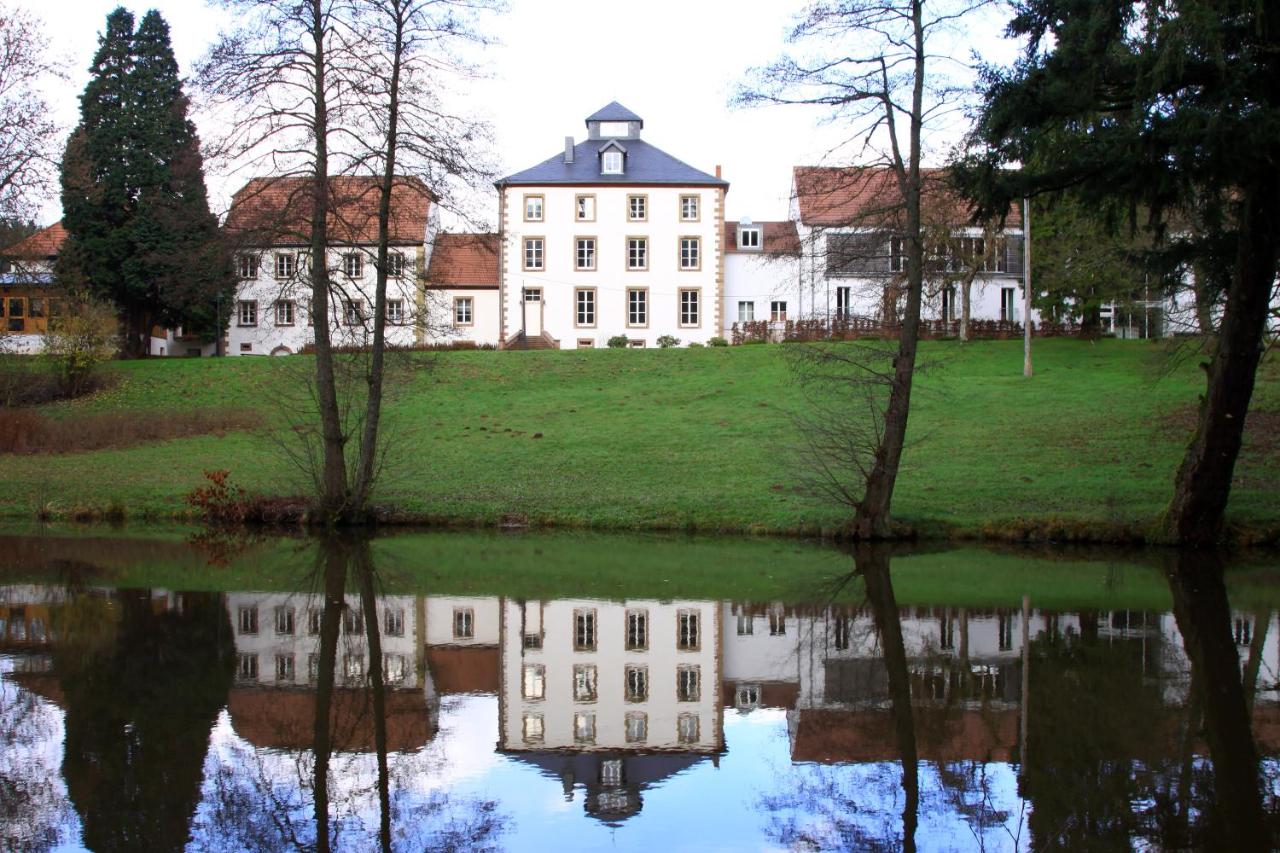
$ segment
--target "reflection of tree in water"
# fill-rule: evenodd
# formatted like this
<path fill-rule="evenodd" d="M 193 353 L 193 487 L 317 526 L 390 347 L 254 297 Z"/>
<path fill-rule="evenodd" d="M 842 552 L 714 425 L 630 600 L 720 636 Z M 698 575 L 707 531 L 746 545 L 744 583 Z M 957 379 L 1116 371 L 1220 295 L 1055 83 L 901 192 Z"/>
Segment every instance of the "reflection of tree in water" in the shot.
<path fill-rule="evenodd" d="M 118 619 L 112 641 L 55 646 L 55 665 L 66 700 L 64 774 L 71 797 L 82 819 L 84 844 L 92 850 L 180 850 L 187 840 L 189 823 L 197 802 L 210 728 L 225 702 L 233 671 L 233 647 L 227 614 L 220 595 L 195 593 L 182 595 L 176 607 L 166 608 L 146 591 L 126 590 L 115 596 Z"/>
<path fill-rule="evenodd" d="M 56 763 L 44 760 L 61 731 L 56 711 L 31 690 L 22 689 L 7 679 L 0 686 L 0 838 L 6 850 L 21 853 L 47 850 L 57 845 L 63 828 L 73 821 L 74 815 L 61 790 Z"/>
<path fill-rule="evenodd" d="M 377 581 L 367 543 L 335 540 L 321 543 L 317 573 L 324 597 L 312 714 L 298 725 L 306 726 L 310 749 L 266 750 L 235 742 L 225 748 L 208 775 L 205 811 L 198 818 L 194 833 L 203 849 L 266 851 L 301 849 L 328 850 L 493 850 L 507 826 L 494 801 L 422 790 L 441 769 L 425 748 L 396 752 L 388 750 L 388 694 L 382 674 L 381 629 L 375 586 Z M 341 644 L 350 640 L 339 635 L 349 585 L 359 594 L 369 663 L 358 690 L 337 689 L 336 669 Z"/>

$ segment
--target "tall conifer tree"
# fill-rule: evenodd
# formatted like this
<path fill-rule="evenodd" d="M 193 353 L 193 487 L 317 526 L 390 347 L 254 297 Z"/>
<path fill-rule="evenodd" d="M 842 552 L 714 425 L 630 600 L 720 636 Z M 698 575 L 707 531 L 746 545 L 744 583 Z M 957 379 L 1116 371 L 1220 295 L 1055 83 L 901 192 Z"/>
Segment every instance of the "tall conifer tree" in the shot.
<path fill-rule="evenodd" d="M 148 12 L 135 33 L 133 16 L 122 8 L 111 13 L 91 70 L 93 76 L 81 99 L 82 120 L 69 141 L 63 165 L 63 207 L 69 238 L 59 261 L 59 273 L 67 284 L 116 303 L 125 329 L 125 354 L 142 355 L 148 351 L 148 334 L 153 325 L 178 326 L 207 335 L 221 332 L 216 305 L 230 305 L 233 282 L 230 260 L 220 239 L 216 221 L 209 210 L 198 137 L 186 114 L 188 105 L 170 43 L 168 26 L 158 12 Z"/>

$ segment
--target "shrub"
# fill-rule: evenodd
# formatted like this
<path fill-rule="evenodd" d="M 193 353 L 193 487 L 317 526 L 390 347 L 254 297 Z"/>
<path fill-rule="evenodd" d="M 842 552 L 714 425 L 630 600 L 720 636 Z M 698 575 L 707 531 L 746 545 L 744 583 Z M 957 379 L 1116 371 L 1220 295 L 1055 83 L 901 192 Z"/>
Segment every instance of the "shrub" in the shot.
<path fill-rule="evenodd" d="M 45 357 L 52 365 L 59 384 L 67 397 L 75 397 L 92 389 L 92 377 L 99 365 L 113 356 L 117 346 L 117 319 L 113 309 L 104 303 L 88 300 L 67 304 L 66 313 L 51 319 L 45 345 Z"/>
<path fill-rule="evenodd" d="M 624 335 L 615 335 L 617 336 L 610 337 L 607 342 L 607 347 L 612 348 L 627 348 L 629 345 L 629 339 Z"/>
<path fill-rule="evenodd" d="M 715 347 L 727 347 L 729 344 L 728 340 L 723 337 L 716 336 L 709 339 L 708 346 Z"/>
<path fill-rule="evenodd" d="M 697 342 L 691 342 L 688 344 L 688 348 L 704 348 L 704 344 Z"/>
<path fill-rule="evenodd" d="M 657 338 L 656 342 L 659 348 L 672 348 L 678 346 L 681 340 L 671 335 L 662 335 Z"/>
<path fill-rule="evenodd" d="M 140 416 L 131 412 L 112 412 L 96 414 L 82 414 L 69 418 L 50 418 L 30 410 L 0 409 L 0 453 L 42 454 L 83 452 L 136 445 L 191 436 L 251 429 L 259 425 L 262 419 L 254 411 L 208 409 L 186 412 L 173 412 L 157 416 Z"/>

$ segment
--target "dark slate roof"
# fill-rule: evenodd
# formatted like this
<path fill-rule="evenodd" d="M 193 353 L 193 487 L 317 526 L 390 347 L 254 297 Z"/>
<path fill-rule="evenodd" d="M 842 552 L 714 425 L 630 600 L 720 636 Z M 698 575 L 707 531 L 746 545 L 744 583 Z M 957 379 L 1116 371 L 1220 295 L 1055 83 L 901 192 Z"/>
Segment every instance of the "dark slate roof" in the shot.
<path fill-rule="evenodd" d="M 603 122 L 640 122 L 643 127 L 643 121 L 639 116 L 616 101 L 615 100 L 587 118 L 586 122 L 598 121 Z"/>
<path fill-rule="evenodd" d="M 729 182 L 694 168 L 640 139 L 626 139 L 623 144 L 626 152 L 625 174 L 600 174 L 599 151 L 609 141 L 596 139 L 583 141 L 575 146 L 574 163 L 565 165 L 563 151 L 533 167 L 503 178 L 495 184 L 499 187 L 509 185 L 638 184 L 706 185 L 727 187 Z"/>

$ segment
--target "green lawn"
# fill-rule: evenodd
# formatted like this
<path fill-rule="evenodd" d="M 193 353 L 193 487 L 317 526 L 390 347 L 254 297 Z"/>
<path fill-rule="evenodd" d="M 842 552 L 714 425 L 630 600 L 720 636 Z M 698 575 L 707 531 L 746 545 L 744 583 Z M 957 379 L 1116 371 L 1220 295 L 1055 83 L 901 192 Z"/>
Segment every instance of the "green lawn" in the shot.
<path fill-rule="evenodd" d="M 794 455 L 797 440 L 792 415 L 803 403 L 779 346 L 755 346 L 725 349 L 556 352 L 466 352 L 413 356 L 414 373 L 386 413 L 394 444 L 379 500 L 417 518 L 491 524 L 510 516 L 536 523 L 643 529 L 814 531 L 834 529 L 846 511 L 801 494 Z M 1036 377 L 1021 377 L 1021 342 L 926 343 L 921 356 L 936 365 L 917 382 L 907 453 L 895 500 L 895 517 L 931 531 L 992 534 L 1056 518 L 1064 531 L 1149 523 L 1166 503 L 1204 376 L 1189 359 L 1171 363 L 1166 348 L 1145 342 L 1052 340 L 1036 342 Z M 196 437 L 119 450 L 52 456 L 0 456 L 0 515 L 29 519 L 42 507 L 58 512 L 121 506 L 133 518 L 184 514 L 183 497 L 208 469 L 229 468 L 235 481 L 255 491 L 288 495 L 306 490 L 279 443 L 287 432 L 278 427 L 249 433 Z M 59 416 L 121 408 L 145 417 L 208 406 L 256 407 L 271 424 L 282 422 L 281 400 L 311 365 L 303 356 L 284 359 L 160 360 L 113 365 L 122 380 L 106 393 L 48 409 Z M 1276 436 L 1259 427 L 1248 434 L 1230 509 L 1231 520 L 1258 530 L 1280 528 L 1280 462 Z M 1253 406 L 1262 426 L 1276 423 L 1280 407 L 1280 366 L 1274 358 L 1261 372 Z"/>

